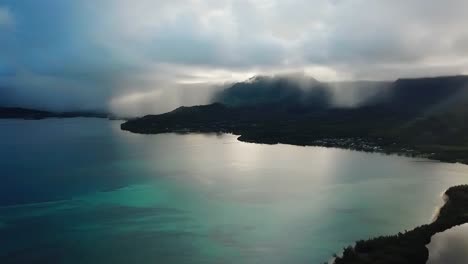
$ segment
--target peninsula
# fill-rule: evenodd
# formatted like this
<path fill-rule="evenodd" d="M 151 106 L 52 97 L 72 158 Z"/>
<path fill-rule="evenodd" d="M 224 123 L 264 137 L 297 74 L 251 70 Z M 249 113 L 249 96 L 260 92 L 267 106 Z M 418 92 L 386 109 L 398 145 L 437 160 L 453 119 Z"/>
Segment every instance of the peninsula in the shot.
<path fill-rule="evenodd" d="M 445 193 L 446 201 L 445 205 L 441 208 L 439 214 L 434 222 L 416 228 L 396 235 L 379 237 L 368 240 L 357 241 L 354 247 L 351 246 L 344 249 L 342 256 L 335 256 L 334 264 L 373 264 L 377 263 L 382 264 L 403 264 L 407 263 L 416 264 L 423 264 L 427 262 L 429 256 L 429 252 L 425 245 L 430 243 L 431 237 L 437 233 L 442 232 L 451 228 L 468 222 L 468 185 L 460 185 L 448 189 Z"/>

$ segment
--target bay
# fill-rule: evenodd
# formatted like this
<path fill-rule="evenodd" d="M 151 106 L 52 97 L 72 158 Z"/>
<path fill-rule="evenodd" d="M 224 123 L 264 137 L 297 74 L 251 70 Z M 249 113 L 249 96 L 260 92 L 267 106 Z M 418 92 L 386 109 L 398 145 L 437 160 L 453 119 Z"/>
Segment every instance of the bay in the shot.
<path fill-rule="evenodd" d="M 468 166 L 395 156 L 329 148 L 282 145 L 266 145 L 238 142 L 235 135 L 189 134 L 138 135 L 119 130 L 120 121 L 76 118 L 36 120 L 0 120 L 0 260 L 4 263 L 322 263 L 356 240 L 396 233 L 431 221 L 435 209 L 442 204 L 441 193 L 451 186 L 468 183 Z"/>

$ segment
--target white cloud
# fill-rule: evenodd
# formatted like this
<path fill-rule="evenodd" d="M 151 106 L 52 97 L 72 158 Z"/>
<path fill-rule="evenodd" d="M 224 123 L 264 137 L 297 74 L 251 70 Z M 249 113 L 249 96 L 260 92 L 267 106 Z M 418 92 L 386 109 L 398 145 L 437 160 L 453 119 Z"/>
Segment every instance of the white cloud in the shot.
<path fill-rule="evenodd" d="M 104 43 L 119 53 L 136 51 L 136 55 L 156 62 L 181 64 L 206 65 L 223 68 L 246 68 L 271 66 L 287 68 L 305 65 L 319 65 L 333 68 L 337 71 L 345 67 L 361 75 L 360 65 L 390 65 L 396 63 L 403 63 L 424 66 L 425 61 L 435 58 L 451 61 L 454 56 L 468 56 L 467 40 L 468 32 L 465 28 L 468 18 L 462 10 L 468 10 L 468 2 L 462 0 L 436 1 L 417 0 L 409 2 L 401 0 L 385 0 L 381 1 L 359 0 L 343 0 L 339 1 L 319 0 L 312 1 L 300 0 L 281 1 L 277 0 L 213 0 L 141 1 L 118 0 L 120 1 L 101 1 L 102 5 L 107 7 L 107 15 L 100 17 L 95 32 L 96 38 L 102 38 Z M 135 45 L 142 49 L 134 49 Z"/>
<path fill-rule="evenodd" d="M 290 72 L 304 72 L 320 80 L 366 79 L 389 80 L 401 77 L 468 73 L 468 16 L 464 15 L 468 7 L 468 1 L 462 0 L 380 0 L 138 0 L 26 1 L 6 0 L 6 7 L 0 7 L 0 25 L 16 23 L 9 9 L 14 11 L 21 34 L 12 33 L 0 35 L 0 56 L 8 58 L 11 65 L 49 81 L 36 83 L 27 81 L 20 74 L 9 78 L 7 84 L 17 90 L 50 91 L 49 86 L 58 87 L 66 83 L 68 87 L 59 93 L 64 96 L 69 94 L 79 98 L 99 98 L 101 106 L 109 102 L 114 110 L 131 101 L 146 100 L 143 105 L 151 105 L 149 98 L 153 98 L 156 112 L 172 107 L 176 104 L 189 104 L 195 101 L 175 100 L 176 94 L 186 99 L 180 89 L 200 89 L 247 78 L 251 75 Z M 41 8 L 57 11 L 46 16 L 46 12 L 39 12 Z M 37 99 L 46 100 L 48 96 L 42 96 Z M 144 113 L 148 108 L 144 106 L 140 112 Z M 0 86 L 5 85 L 0 76 Z M 57 93 L 59 87 L 50 93 Z M 139 112 L 132 108 L 133 113 Z"/>

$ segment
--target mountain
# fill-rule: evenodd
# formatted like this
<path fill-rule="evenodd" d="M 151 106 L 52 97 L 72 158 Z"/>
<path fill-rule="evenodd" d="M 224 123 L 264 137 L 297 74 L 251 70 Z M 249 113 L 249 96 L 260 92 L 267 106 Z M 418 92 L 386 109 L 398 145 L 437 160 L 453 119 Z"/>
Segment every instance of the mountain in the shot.
<path fill-rule="evenodd" d="M 460 96 L 466 96 L 466 92 L 468 91 L 468 76 L 452 76 L 450 77 L 440 77 L 413 79 L 400 79 L 393 83 L 389 90 L 388 95 L 384 97 L 379 103 L 386 104 L 387 107 L 410 113 L 420 113 L 423 111 L 428 111 L 441 105 L 448 104 L 453 100 Z"/>
<path fill-rule="evenodd" d="M 121 125 L 122 129 L 138 133 L 193 132 L 208 132 L 231 133 L 240 135 L 239 140 L 250 142 L 274 144 L 281 143 L 300 145 L 315 145 L 346 148 L 368 151 L 376 151 L 426 157 L 447 161 L 455 161 L 468 163 L 468 126 L 464 120 L 468 120 L 468 76 L 454 76 L 416 79 L 400 79 L 394 82 L 378 82 L 360 91 L 372 88 L 372 92 L 366 94 L 366 98 L 353 107 L 344 107 L 334 103 L 333 88 L 359 87 L 359 82 L 350 82 L 339 85 L 331 83 L 321 83 L 315 80 L 298 82 L 287 78 L 257 77 L 244 82 L 235 84 L 215 96 L 211 105 L 178 108 L 171 112 L 159 115 L 151 115 L 131 120 Z"/>
<path fill-rule="evenodd" d="M 261 106 L 265 105 L 288 106 L 306 106 L 310 108 L 323 108 L 328 106 L 331 102 L 331 91 L 326 89 L 325 85 L 312 78 L 303 78 L 294 79 L 283 76 L 276 77 L 260 76 L 256 76 L 245 82 L 240 82 L 236 83 L 229 88 L 222 91 L 215 95 L 212 101 L 221 103 L 226 105 L 235 107 L 248 106 Z"/>
<path fill-rule="evenodd" d="M 230 87 L 215 94 L 212 101 L 235 107 L 250 106 L 275 105 L 275 107 L 300 107 L 310 109 L 320 109 L 332 107 L 349 107 L 363 104 L 366 99 L 376 100 L 386 92 L 390 82 L 365 81 L 347 82 L 335 82 L 325 83 L 309 77 L 297 75 L 295 76 L 256 76 L 244 82 L 239 82 L 234 84 Z"/>

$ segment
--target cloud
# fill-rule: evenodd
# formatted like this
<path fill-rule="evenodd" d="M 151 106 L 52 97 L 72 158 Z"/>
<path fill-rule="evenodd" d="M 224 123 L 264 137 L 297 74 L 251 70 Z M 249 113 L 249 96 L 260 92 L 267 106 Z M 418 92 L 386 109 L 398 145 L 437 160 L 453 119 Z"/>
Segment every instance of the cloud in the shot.
<path fill-rule="evenodd" d="M 134 114 L 165 111 L 180 104 L 204 103 L 207 91 L 228 82 L 242 80 L 256 74 L 272 74 L 291 71 L 302 71 L 320 80 L 360 79 L 389 80 L 401 77 L 468 73 L 468 32 L 465 26 L 468 20 L 464 13 L 468 8 L 468 2 L 463 0 L 415 0 L 410 2 L 401 0 L 289 0 L 100 0 L 65 1 L 53 0 L 5 0 L 0 13 L 0 104 L 28 105 L 54 109 L 63 109 L 72 105 L 90 109 L 106 108 L 116 111 L 127 109 Z M 182 91 L 200 91 L 197 101 L 187 99 Z M 14 25 L 14 30 L 2 30 L 2 25 Z"/>

